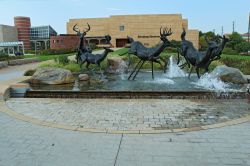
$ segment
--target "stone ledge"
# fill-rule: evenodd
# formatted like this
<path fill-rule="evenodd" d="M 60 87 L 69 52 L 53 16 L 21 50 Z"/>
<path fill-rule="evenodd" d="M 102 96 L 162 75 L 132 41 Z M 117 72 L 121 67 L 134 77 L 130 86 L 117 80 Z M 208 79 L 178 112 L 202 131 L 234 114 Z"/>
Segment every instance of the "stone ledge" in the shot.
<path fill-rule="evenodd" d="M 0 64 L 0 69 L 8 67 L 8 62 L 6 61 L 1 61 Z"/>
<path fill-rule="evenodd" d="M 14 79 L 6 81 L 4 81 L 0 82 L 0 101 L 3 100 L 1 101 L 5 100 L 3 101 L 7 100 L 10 96 L 10 89 L 12 86 L 15 87 L 22 87 L 26 86 L 22 83 L 19 83 L 27 80 L 31 77 L 29 76 L 24 76 L 22 77 L 21 77 Z"/>
<path fill-rule="evenodd" d="M 39 62 L 39 59 L 35 58 L 28 58 L 24 59 L 20 59 L 8 61 L 10 62 L 8 63 L 10 67 L 11 66 L 20 65 L 25 64 L 37 62 Z"/>

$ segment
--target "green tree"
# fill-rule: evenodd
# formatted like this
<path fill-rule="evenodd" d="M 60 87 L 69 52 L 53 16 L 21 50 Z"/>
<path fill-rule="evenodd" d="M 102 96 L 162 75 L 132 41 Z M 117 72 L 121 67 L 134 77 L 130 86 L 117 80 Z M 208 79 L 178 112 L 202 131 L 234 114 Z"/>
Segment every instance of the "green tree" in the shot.
<path fill-rule="evenodd" d="M 250 43 L 249 43 L 245 41 L 240 43 L 239 43 L 235 45 L 235 50 L 238 52 L 248 52 L 246 51 L 250 50 Z"/>
<path fill-rule="evenodd" d="M 232 48 L 230 49 L 236 50 L 236 45 L 238 45 L 244 42 L 245 42 L 245 41 L 239 33 L 235 32 L 233 33 L 229 36 L 230 42 L 227 43 L 227 47 Z"/>

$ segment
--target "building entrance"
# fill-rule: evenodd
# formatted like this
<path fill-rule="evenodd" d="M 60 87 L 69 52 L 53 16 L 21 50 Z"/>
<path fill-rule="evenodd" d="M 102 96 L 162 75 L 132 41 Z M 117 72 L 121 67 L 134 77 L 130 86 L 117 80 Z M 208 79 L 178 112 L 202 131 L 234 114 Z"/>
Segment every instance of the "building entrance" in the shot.
<path fill-rule="evenodd" d="M 123 38 L 121 39 L 116 39 L 116 47 L 123 47 L 128 43 L 128 39 L 127 38 Z"/>

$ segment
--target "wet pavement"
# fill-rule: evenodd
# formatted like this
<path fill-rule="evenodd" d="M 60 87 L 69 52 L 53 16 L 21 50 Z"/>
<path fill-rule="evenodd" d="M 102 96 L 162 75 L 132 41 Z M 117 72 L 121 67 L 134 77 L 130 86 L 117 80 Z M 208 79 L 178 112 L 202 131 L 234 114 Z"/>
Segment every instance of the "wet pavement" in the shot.
<path fill-rule="evenodd" d="M 245 100 L 189 100 L 173 99 L 169 100 L 165 99 L 90 99 L 60 99 L 42 98 L 38 99 L 34 98 L 12 98 L 6 102 L 7 106 L 14 111 L 29 117 L 44 121 L 53 122 L 59 124 L 75 126 L 77 127 L 91 129 L 116 130 L 159 130 L 170 129 L 189 128 L 220 123 L 244 117 L 250 114 L 250 104 Z"/>

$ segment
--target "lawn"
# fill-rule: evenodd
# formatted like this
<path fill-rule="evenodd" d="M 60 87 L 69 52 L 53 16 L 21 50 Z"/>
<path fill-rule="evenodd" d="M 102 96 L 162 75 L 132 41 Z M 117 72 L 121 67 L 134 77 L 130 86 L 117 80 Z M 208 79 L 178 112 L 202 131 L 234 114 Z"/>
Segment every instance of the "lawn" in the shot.
<path fill-rule="evenodd" d="M 234 55 L 227 55 L 223 54 L 222 56 L 221 54 L 221 59 L 213 62 L 210 67 L 210 71 L 214 69 L 216 66 L 220 65 L 224 65 L 224 64 L 231 67 L 238 68 L 245 74 L 250 74 L 250 56 Z M 73 72 L 78 72 L 81 70 L 78 63 L 77 65 L 76 63 L 71 61 L 71 62 L 65 65 L 59 64 L 58 62 L 50 61 L 49 63 L 45 62 L 41 63 L 40 67 L 50 66 L 51 67 L 58 67 L 67 69 L 72 71 Z M 107 59 L 109 57 L 119 56 L 120 57 L 126 61 L 128 61 L 129 57 L 127 53 L 128 52 L 128 48 L 124 48 L 113 52 L 108 55 L 108 57 L 101 63 L 101 67 L 104 71 L 107 67 Z M 65 54 L 61 55 L 49 55 L 31 56 L 29 55 L 24 57 L 27 58 L 31 58 L 35 57 L 39 58 L 40 61 L 44 61 L 48 60 L 55 59 L 61 56 L 65 56 Z M 162 52 L 161 56 L 164 61 L 162 64 L 167 63 L 170 56 L 174 55 L 177 59 L 177 54 L 175 53 L 170 53 L 166 51 Z M 133 67 L 139 60 L 136 56 L 132 55 L 131 56 L 131 62 L 132 66 L 129 67 Z M 151 68 L 151 64 L 146 62 L 142 69 L 149 69 Z M 95 65 L 90 65 L 90 68 L 93 69 L 98 70 L 98 67 Z M 158 64 L 154 64 L 155 69 L 161 69 L 161 66 Z M 66 56 L 68 56 L 73 55 L 75 54 L 66 54 Z M 85 65 L 84 65 L 82 70 L 86 70 Z"/>

